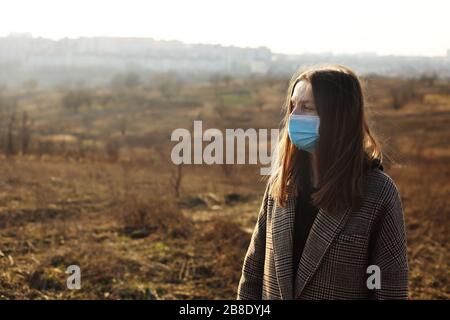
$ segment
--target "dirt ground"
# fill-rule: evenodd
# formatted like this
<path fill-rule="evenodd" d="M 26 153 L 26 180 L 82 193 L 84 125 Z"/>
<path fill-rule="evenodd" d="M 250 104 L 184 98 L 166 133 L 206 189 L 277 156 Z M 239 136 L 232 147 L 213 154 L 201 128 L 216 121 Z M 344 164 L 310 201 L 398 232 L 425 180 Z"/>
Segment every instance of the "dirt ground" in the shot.
<path fill-rule="evenodd" d="M 189 128 L 193 119 L 200 117 L 211 127 L 277 127 L 285 82 L 270 81 L 257 83 L 249 82 L 183 88 L 178 99 L 166 101 L 156 92 L 145 90 L 129 93 L 125 110 L 121 101 L 106 99 L 108 91 L 95 93 L 91 107 L 82 106 L 76 113 L 58 112 L 58 93 L 39 92 L 32 95 L 17 93 L 19 109 L 27 110 L 29 117 L 34 119 L 31 137 L 62 135 L 77 137 L 83 132 L 83 144 L 71 145 L 71 138 L 52 144 L 33 144 L 27 153 L 4 154 L 0 162 L 0 299 L 66 299 L 75 298 L 98 299 L 234 299 L 244 257 L 256 219 L 265 185 L 256 166 L 186 166 L 178 173 L 170 163 L 170 154 L 163 141 L 169 141 L 170 128 L 179 127 Z M 402 196 L 407 228 L 410 272 L 410 299 L 450 299 L 449 209 L 450 189 L 450 95 L 447 82 L 432 86 L 418 83 L 415 90 L 422 95 L 406 100 L 401 107 L 393 107 L 386 88 L 401 88 L 402 80 L 374 79 L 369 83 L 373 125 L 392 161 L 386 161 L 385 171 L 394 178 Z M 72 264 L 80 265 L 82 272 L 82 289 L 67 290 L 65 269 Z M 181 179 L 178 199 L 174 196 L 176 176 Z M 105 141 L 102 153 L 94 146 Z M 120 147 L 111 142 L 111 137 L 117 137 Z M 181 116 L 175 118 L 169 115 L 174 112 Z M 17 124 L 17 138 L 21 125 Z"/>

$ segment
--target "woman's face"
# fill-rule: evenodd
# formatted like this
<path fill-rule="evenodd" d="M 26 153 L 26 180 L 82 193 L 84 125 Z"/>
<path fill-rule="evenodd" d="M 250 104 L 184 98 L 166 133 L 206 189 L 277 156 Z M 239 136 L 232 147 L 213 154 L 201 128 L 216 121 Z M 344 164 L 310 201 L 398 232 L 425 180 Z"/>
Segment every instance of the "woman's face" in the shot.
<path fill-rule="evenodd" d="M 293 93 L 291 97 L 292 113 L 295 114 L 313 115 L 317 115 L 317 112 L 314 100 L 311 84 L 304 80 L 297 82 L 294 88 Z"/>

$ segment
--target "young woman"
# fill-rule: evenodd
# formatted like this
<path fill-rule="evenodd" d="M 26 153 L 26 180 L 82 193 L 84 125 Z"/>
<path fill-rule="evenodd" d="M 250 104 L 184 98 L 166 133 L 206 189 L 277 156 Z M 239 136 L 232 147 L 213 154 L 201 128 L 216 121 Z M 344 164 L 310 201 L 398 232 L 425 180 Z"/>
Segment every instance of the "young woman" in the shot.
<path fill-rule="evenodd" d="M 290 84 L 285 106 L 286 111 L 278 145 L 272 174 L 269 178 L 256 224 L 244 262 L 237 295 L 237 299 L 408 299 L 408 270 L 405 228 L 401 199 L 395 183 L 383 170 L 380 147 L 370 130 L 364 112 L 364 98 L 359 78 L 350 69 L 340 65 L 315 66 L 293 77 Z"/>

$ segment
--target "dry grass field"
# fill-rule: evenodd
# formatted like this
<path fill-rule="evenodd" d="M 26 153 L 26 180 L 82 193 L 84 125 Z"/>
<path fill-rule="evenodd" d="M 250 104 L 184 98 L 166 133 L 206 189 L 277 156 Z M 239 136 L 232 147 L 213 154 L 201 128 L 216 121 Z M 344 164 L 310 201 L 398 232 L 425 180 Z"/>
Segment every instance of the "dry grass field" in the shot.
<path fill-rule="evenodd" d="M 216 79 L 208 83 L 183 83 L 167 77 L 157 84 L 77 90 L 3 90 L 0 94 L 0 132 L 2 152 L 0 163 L 0 299 L 234 299 L 244 256 L 257 215 L 265 184 L 256 165 L 186 165 L 178 168 L 170 161 L 170 152 L 175 143 L 170 141 L 170 134 L 176 128 L 191 128 L 194 119 L 201 119 L 205 128 L 278 128 L 287 79 Z M 390 79 L 372 76 L 365 78 L 372 124 L 391 160 L 386 162 L 385 169 L 394 179 L 401 193 L 407 226 L 410 273 L 410 299 L 450 299 L 449 209 L 450 184 L 450 82 L 444 81 Z M 80 265 L 82 273 L 81 290 L 66 289 L 66 267 L 73 264 Z"/>

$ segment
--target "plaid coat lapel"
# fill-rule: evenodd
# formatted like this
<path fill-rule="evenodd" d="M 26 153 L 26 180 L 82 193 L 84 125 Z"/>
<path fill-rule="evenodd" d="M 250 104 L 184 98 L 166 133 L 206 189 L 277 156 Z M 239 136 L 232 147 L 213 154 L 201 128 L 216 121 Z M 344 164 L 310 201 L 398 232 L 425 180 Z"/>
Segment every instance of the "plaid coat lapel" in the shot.
<path fill-rule="evenodd" d="M 281 299 L 288 300 L 293 298 L 293 270 L 292 265 L 293 235 L 295 217 L 296 201 L 297 203 L 296 196 L 287 200 L 287 203 L 285 207 L 280 207 L 275 204 L 275 208 L 273 212 L 272 233 L 274 260 L 277 280 L 281 295 Z"/>
<path fill-rule="evenodd" d="M 294 297 L 298 298 L 308 282 L 312 277 L 319 266 L 324 255 L 336 236 L 342 229 L 346 223 L 351 213 L 351 208 L 349 208 L 337 214 L 326 214 L 321 208 L 319 211 L 311 229 L 300 260 L 295 279 L 295 288 Z"/>

